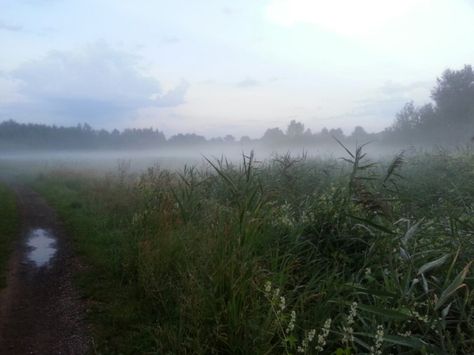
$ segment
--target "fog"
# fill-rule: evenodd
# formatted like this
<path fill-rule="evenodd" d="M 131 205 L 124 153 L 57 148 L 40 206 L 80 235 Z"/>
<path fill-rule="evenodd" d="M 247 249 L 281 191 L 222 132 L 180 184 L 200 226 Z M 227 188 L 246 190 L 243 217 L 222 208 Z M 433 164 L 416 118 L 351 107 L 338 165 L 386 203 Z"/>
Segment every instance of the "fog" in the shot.
<path fill-rule="evenodd" d="M 302 122 L 293 119 L 286 126 L 268 128 L 260 138 L 238 137 L 228 134 L 221 137 L 211 137 L 185 132 L 166 137 L 163 131 L 153 128 L 129 128 L 122 130 L 112 130 L 96 129 L 87 124 L 72 126 L 61 126 L 42 124 L 27 124 L 9 120 L 0 123 L 0 160 L 11 163 L 16 162 L 23 166 L 46 167 L 65 165 L 77 169 L 96 169 L 103 171 L 113 168 L 120 162 L 128 161 L 132 170 L 142 170 L 151 165 L 158 165 L 164 168 L 175 169 L 186 165 L 200 165 L 207 159 L 225 158 L 233 162 L 241 160 L 243 154 L 255 153 L 257 159 L 264 161 L 277 154 L 305 155 L 311 158 L 338 157 L 347 153 L 346 149 L 353 150 L 362 145 L 371 157 L 378 158 L 393 154 L 401 150 L 446 149 L 458 149 L 474 143 L 474 71 L 469 64 L 458 70 L 445 70 L 437 80 L 432 90 L 431 102 L 416 106 L 412 100 L 402 106 L 390 125 L 381 131 L 369 133 L 363 126 L 356 126 L 353 131 L 348 133 L 339 128 L 324 128 L 315 133 Z"/>
<path fill-rule="evenodd" d="M 284 156 L 298 159 L 304 157 L 305 160 L 333 160 L 342 162 L 341 158 L 349 158 L 349 155 L 341 145 L 335 143 L 316 147 L 292 147 L 270 148 L 263 145 L 213 145 L 199 146 L 192 148 L 174 148 L 142 150 L 98 151 L 33 151 L 29 150 L 0 152 L 0 176 L 8 177 L 34 176 L 38 174 L 54 171 L 71 171 L 83 174 L 98 176 L 110 173 L 114 174 L 123 169 L 132 173 L 141 173 L 152 167 L 174 171 L 182 171 L 185 166 L 206 169 L 210 167 L 209 162 L 226 161 L 235 165 L 241 164 L 244 156 L 254 155 L 256 163 L 267 163 Z M 376 161 L 383 161 L 392 159 L 394 155 L 403 151 L 405 155 L 412 154 L 422 151 L 422 148 L 408 147 L 385 147 L 369 142 L 363 149 L 369 159 Z M 350 151 L 354 151 L 358 145 L 346 146 Z"/>

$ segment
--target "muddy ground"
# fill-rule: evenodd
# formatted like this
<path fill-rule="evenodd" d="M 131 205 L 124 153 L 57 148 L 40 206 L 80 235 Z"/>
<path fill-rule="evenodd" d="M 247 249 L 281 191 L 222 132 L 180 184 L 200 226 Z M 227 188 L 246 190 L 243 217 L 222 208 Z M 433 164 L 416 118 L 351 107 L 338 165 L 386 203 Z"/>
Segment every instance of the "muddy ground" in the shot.
<path fill-rule="evenodd" d="M 42 197 L 27 187 L 18 185 L 11 185 L 18 197 L 18 203 L 21 216 L 21 234 L 15 243 L 14 251 L 10 260 L 7 278 L 7 287 L 0 291 L 0 354 L 87 354 L 91 344 L 84 321 L 85 307 L 73 285 L 72 276 L 79 264 L 72 253 L 71 244 L 54 210 L 50 208 Z"/>

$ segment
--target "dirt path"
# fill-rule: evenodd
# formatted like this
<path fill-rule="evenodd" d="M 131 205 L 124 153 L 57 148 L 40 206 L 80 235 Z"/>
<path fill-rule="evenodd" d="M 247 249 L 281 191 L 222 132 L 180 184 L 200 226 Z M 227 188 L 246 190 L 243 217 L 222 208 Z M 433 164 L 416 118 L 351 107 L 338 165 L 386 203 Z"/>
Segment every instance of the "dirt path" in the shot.
<path fill-rule="evenodd" d="M 17 241 L 9 266 L 6 288 L 0 292 L 0 354 L 87 354 L 89 342 L 82 319 L 85 309 L 72 285 L 72 273 L 78 265 L 72 254 L 70 244 L 55 213 L 38 194 L 23 186 L 13 186 L 18 198 L 22 224 L 21 236 Z"/>

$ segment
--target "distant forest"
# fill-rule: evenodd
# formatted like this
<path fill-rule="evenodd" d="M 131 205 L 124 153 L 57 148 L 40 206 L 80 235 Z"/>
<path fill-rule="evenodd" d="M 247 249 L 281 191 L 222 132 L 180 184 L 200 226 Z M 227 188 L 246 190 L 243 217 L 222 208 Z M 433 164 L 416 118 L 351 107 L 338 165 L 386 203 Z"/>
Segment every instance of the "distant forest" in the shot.
<path fill-rule="evenodd" d="M 350 135 L 345 135 L 341 129 L 324 129 L 317 133 L 305 128 L 303 124 L 293 120 L 284 131 L 279 128 L 269 128 L 260 139 L 254 139 L 244 136 L 238 139 L 231 135 L 210 139 L 194 134 L 179 134 L 166 138 L 163 132 L 156 129 L 131 129 L 107 131 L 94 129 L 86 123 L 75 127 L 62 127 L 39 124 L 23 124 L 10 120 L 0 123 L 0 150 L 30 149 L 53 150 L 144 149 L 164 147 L 182 147 L 211 144 L 248 144 L 259 143 L 270 146 L 301 145 L 306 146 L 332 144 L 335 138 L 343 142 L 354 142 L 363 143 L 374 141 L 386 145 L 456 145 L 465 144 L 474 140 L 474 73 L 471 65 L 467 65 L 461 70 L 447 70 L 437 79 L 435 87 L 431 91 L 432 102 L 419 107 L 410 102 L 405 105 L 396 116 L 392 125 L 379 133 L 367 133 L 363 127 L 357 126 Z"/>

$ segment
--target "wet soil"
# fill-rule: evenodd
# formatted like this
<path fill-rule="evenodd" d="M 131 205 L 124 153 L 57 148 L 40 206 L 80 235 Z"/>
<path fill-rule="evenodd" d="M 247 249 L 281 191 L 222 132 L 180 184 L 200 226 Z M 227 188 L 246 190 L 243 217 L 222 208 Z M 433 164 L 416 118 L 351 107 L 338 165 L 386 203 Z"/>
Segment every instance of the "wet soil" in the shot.
<path fill-rule="evenodd" d="M 17 239 L 9 265 L 6 288 L 0 291 L 0 354 L 86 354 L 90 348 L 90 342 L 84 322 L 85 307 L 72 283 L 72 276 L 80 265 L 72 253 L 71 244 L 54 210 L 49 207 L 42 197 L 27 187 L 16 185 L 11 186 L 16 193 L 21 216 L 21 235 Z"/>

